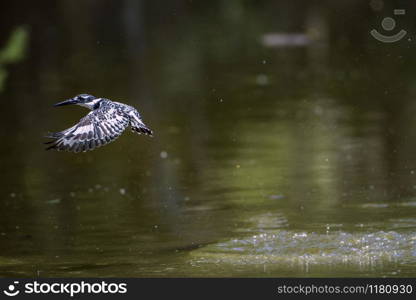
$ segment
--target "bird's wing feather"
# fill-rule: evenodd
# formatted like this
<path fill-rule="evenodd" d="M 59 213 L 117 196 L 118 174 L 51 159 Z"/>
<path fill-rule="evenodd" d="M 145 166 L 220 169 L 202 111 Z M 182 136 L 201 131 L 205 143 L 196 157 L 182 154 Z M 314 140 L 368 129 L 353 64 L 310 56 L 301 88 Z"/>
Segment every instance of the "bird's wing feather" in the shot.
<path fill-rule="evenodd" d="M 114 140 L 121 135 L 121 134 L 129 124 L 129 118 L 123 114 L 119 114 L 115 108 L 105 108 L 105 111 L 99 109 L 91 112 L 86 116 L 80 120 L 78 124 L 61 132 L 50 134 L 48 137 L 56 139 L 48 143 L 52 144 L 45 150 L 52 149 L 75 152 L 83 152 L 91 150 L 104 145 Z"/>

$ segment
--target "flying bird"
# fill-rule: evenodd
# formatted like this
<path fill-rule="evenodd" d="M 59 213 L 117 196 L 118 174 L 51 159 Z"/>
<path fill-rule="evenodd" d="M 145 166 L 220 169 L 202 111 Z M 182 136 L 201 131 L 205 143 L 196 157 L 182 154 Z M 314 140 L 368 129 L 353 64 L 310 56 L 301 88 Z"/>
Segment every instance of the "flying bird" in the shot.
<path fill-rule="evenodd" d="M 75 125 L 63 131 L 54 133 L 49 133 L 46 137 L 54 140 L 44 143 L 49 145 L 46 150 L 54 149 L 59 151 L 82 152 L 86 152 L 107 144 L 113 141 L 120 136 L 125 129 L 130 126 L 133 132 L 153 136 L 153 131 L 144 124 L 139 113 L 134 107 L 104 98 L 100 98 L 87 94 L 81 94 L 72 98 L 56 104 L 53 106 L 61 106 L 73 104 L 82 106 L 92 110 Z"/>

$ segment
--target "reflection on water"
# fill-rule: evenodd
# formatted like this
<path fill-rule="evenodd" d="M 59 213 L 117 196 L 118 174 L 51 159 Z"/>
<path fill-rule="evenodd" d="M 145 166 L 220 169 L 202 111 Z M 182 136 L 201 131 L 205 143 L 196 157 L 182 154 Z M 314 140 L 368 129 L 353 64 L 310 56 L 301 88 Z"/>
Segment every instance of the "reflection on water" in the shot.
<path fill-rule="evenodd" d="M 329 3 L 325 11 L 313 4 L 302 6 L 296 0 L 291 4 L 250 4 L 240 1 L 219 1 L 209 5 L 173 1 L 163 5 L 137 1 L 119 1 L 112 5 L 83 2 L 81 11 L 68 1 L 46 8 L 38 3 L 23 13 L 12 5 L 0 13 L 26 17 L 31 37 L 27 59 L 12 67 L 0 100 L 8 110 L 1 119 L 0 242 L 0 276 L 403 276 L 415 276 L 416 247 L 416 137 L 413 41 L 391 46 L 377 44 L 363 28 L 370 28 L 377 15 L 353 1 L 343 4 L 353 11 L 351 19 L 340 20 Z M 51 108 L 52 103 L 85 92 L 136 106 L 156 135 L 151 140 L 126 132 L 114 143 L 94 151 L 80 154 L 45 152 L 41 144 L 43 133 L 67 128 L 87 112 L 79 107 Z M 262 35 L 287 32 L 301 34 L 318 31 L 321 41 L 290 47 L 263 47 Z M 22 21 L 2 18 L 7 35 Z"/>
<path fill-rule="evenodd" d="M 22 60 L 27 46 L 27 42 L 28 36 L 27 29 L 23 27 L 19 27 L 14 29 L 11 34 L 9 39 L 4 47 L 0 49 L 0 92 L 2 92 L 4 83 L 7 77 L 7 72 L 4 66 L 8 64 L 16 63 Z"/>

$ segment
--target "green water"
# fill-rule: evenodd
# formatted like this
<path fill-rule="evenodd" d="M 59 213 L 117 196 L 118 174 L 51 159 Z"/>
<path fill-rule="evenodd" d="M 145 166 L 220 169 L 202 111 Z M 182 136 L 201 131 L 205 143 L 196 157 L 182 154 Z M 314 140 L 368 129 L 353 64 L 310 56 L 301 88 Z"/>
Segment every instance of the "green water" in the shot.
<path fill-rule="evenodd" d="M 168 6 L 143 2 L 122 1 L 112 5 L 90 4 L 77 8 L 66 2 L 46 7 L 30 7 L 25 13 L 12 6 L 0 13 L 15 16 L 2 27 L 5 42 L 12 30 L 26 19 L 30 43 L 23 61 L 3 68 L 8 72 L 0 99 L 2 105 L 0 161 L 0 277 L 59 276 L 171 277 L 230 276 L 274 277 L 287 276 L 315 277 L 326 276 L 416 276 L 416 104 L 414 42 L 405 40 L 393 45 L 380 44 L 371 38 L 367 29 L 379 24 L 377 14 L 354 4 L 350 28 L 337 19 L 336 9 L 327 4 L 329 16 L 321 26 L 330 28 L 329 41 L 298 47 L 265 47 L 261 42 L 261 34 L 277 31 L 305 31 L 304 14 L 277 22 L 273 12 L 296 9 L 287 4 L 281 6 L 230 1 L 228 6 L 217 2 L 211 7 L 174 1 Z M 138 107 L 155 136 L 150 138 L 126 131 L 116 142 L 92 152 L 76 154 L 44 151 L 42 136 L 49 131 L 58 131 L 70 127 L 88 111 L 80 107 L 53 108 L 52 104 L 85 91 Z M 317 6 L 312 5 L 307 10 L 314 16 Z"/>

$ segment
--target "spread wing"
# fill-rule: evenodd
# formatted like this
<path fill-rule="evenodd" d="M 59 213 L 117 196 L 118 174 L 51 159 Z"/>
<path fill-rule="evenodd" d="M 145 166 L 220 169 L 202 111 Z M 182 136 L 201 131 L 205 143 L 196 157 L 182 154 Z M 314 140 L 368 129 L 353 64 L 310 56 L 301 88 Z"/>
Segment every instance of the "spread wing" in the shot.
<path fill-rule="evenodd" d="M 81 119 L 78 124 L 61 132 L 48 134 L 50 135 L 46 136 L 55 140 L 45 143 L 48 144 L 52 144 L 45 150 L 55 149 L 59 151 L 84 152 L 97 148 L 113 141 L 118 138 L 129 124 L 129 120 L 128 116 L 119 113 L 113 108 L 109 108 L 104 111 L 100 109 L 92 111 L 88 115 Z"/>

